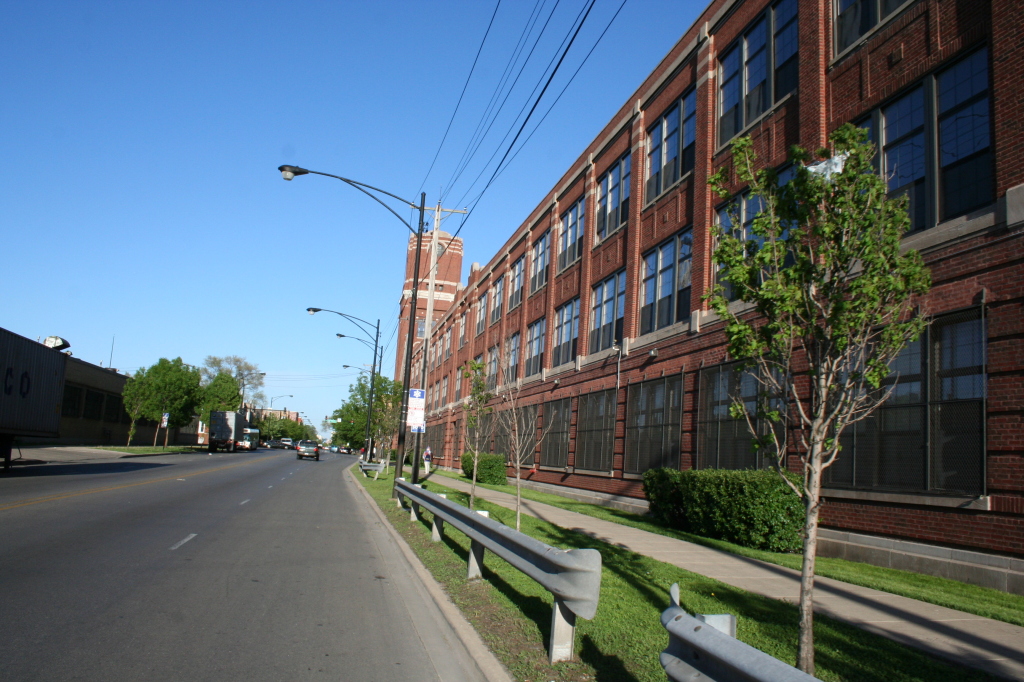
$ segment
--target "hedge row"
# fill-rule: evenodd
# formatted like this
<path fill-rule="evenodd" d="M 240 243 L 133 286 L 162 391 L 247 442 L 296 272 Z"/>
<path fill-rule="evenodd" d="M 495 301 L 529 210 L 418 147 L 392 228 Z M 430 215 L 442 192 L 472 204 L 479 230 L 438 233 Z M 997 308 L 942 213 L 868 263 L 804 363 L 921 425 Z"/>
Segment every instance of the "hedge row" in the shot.
<path fill-rule="evenodd" d="M 801 501 L 773 470 L 694 470 L 654 469 L 645 473 L 643 487 L 653 516 L 666 525 L 701 536 L 720 539 L 753 548 L 784 552 L 796 552 L 801 550 L 804 509 Z"/>
<path fill-rule="evenodd" d="M 479 453 L 479 469 L 477 473 L 477 482 L 493 485 L 507 485 L 507 470 L 505 457 L 499 454 L 485 453 Z M 463 474 L 468 478 L 472 478 L 474 466 L 473 453 L 467 452 L 462 455 L 461 462 Z"/>

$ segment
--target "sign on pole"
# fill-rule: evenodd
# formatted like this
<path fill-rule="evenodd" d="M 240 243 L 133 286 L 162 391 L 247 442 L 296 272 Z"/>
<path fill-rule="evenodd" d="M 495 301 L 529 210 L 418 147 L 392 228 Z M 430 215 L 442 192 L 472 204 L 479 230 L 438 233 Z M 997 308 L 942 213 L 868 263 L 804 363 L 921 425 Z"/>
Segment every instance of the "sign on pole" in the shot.
<path fill-rule="evenodd" d="M 409 395 L 407 417 L 407 425 L 413 433 L 425 433 L 425 392 L 421 389 L 409 389 Z"/>
<path fill-rule="evenodd" d="M 163 413 L 160 426 L 162 428 L 167 428 L 169 420 L 169 413 Z"/>

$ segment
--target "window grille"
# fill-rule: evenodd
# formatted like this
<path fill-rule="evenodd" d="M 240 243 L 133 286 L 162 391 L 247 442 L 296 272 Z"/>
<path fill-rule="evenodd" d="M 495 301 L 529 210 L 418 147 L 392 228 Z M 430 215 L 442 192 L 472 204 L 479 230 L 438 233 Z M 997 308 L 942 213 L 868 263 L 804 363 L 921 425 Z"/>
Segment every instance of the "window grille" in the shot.
<path fill-rule="evenodd" d="M 762 468 L 767 464 L 754 448 L 754 442 L 745 418 L 734 418 L 730 413 L 730 407 L 737 397 L 751 414 L 755 411 L 758 387 L 755 377 L 751 372 L 742 370 L 737 361 L 703 369 L 700 373 L 698 427 L 698 468 L 739 469 Z"/>
<path fill-rule="evenodd" d="M 544 404 L 544 426 L 546 430 L 541 445 L 540 462 L 542 466 L 558 468 L 565 468 L 568 464 L 568 456 L 571 416 L 571 397 L 558 400 L 550 401 Z"/>
<path fill-rule="evenodd" d="M 580 396 L 577 423 L 575 468 L 593 471 L 612 471 L 616 409 L 615 389 L 603 391 Z"/>
<path fill-rule="evenodd" d="M 678 468 L 680 450 L 683 378 L 680 374 L 629 385 L 628 390 L 626 415 L 624 472 L 639 474 L 651 469 L 664 467 Z"/>

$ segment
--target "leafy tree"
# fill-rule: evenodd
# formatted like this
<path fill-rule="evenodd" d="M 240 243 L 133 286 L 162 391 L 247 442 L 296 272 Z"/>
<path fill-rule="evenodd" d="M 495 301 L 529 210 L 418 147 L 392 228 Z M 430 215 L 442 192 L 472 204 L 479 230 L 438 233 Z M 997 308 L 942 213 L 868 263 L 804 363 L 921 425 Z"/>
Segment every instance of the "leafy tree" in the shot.
<path fill-rule="evenodd" d="M 202 396 L 199 370 L 184 363 L 180 357 L 173 360 L 162 358 L 155 364 L 146 370 L 146 379 L 149 389 L 143 402 L 143 416 L 155 421 L 159 424 L 164 413 L 169 413 L 168 428 L 165 432 L 165 445 L 166 447 L 169 428 L 180 428 L 190 423 L 194 417 Z M 157 441 L 158 426 L 154 436 L 154 447 Z"/>
<path fill-rule="evenodd" d="M 264 373 L 260 372 L 258 365 L 252 363 L 241 357 L 232 355 L 223 357 L 213 356 L 207 356 L 204 361 L 204 366 L 201 370 L 204 384 L 212 382 L 218 374 L 227 373 L 234 377 L 238 383 L 243 402 L 253 403 L 258 402 L 265 403 L 265 396 L 259 391 L 264 385 Z"/>
<path fill-rule="evenodd" d="M 128 433 L 127 446 L 130 446 L 135 434 L 138 420 L 144 417 L 145 406 L 151 389 L 151 383 L 148 379 L 147 369 L 141 367 L 134 375 L 127 378 L 122 395 L 124 408 L 130 419 L 130 424 Z"/>
<path fill-rule="evenodd" d="M 332 413 L 331 418 L 336 420 L 328 424 L 333 432 L 332 441 L 339 444 L 364 444 L 366 434 L 367 408 L 369 401 L 369 376 L 362 375 L 350 386 L 348 399 Z M 401 405 L 402 393 L 401 383 L 377 374 L 374 379 L 373 418 L 370 427 L 370 435 L 376 444 L 387 442 L 397 433 Z"/>
<path fill-rule="evenodd" d="M 464 425 L 471 454 L 474 463 L 469 508 L 473 510 L 475 502 L 475 489 L 479 467 L 480 443 L 481 437 L 489 438 L 490 434 L 482 432 L 493 428 L 493 420 L 485 420 L 481 418 L 493 411 L 488 405 L 494 396 L 487 388 L 486 368 L 483 362 L 474 360 L 468 362 L 463 369 L 463 377 L 470 379 L 469 396 L 463 407 L 465 417 Z"/>
<path fill-rule="evenodd" d="M 746 241 L 725 226 L 718 231 L 719 244 L 712 257 L 720 267 L 720 281 L 728 284 L 733 297 L 752 305 L 753 310 L 733 307 L 721 283 L 710 294 L 710 304 L 724 322 L 730 356 L 743 361 L 749 376 L 757 382 L 758 394 L 753 406 L 745 406 L 740 396 L 732 396 L 731 415 L 745 419 L 758 447 L 781 475 L 793 461 L 803 473 L 799 483 L 782 478 L 802 500 L 805 511 L 797 667 L 813 675 L 813 587 L 823 471 L 841 455 L 840 438 L 848 426 L 869 416 L 891 393 L 880 388 L 900 350 L 924 331 L 925 319 L 913 314 L 914 297 L 930 290 L 930 275 L 917 251 L 901 253 L 900 242 L 909 227 L 905 197 L 888 200 L 886 182 L 873 171 L 874 149 L 863 130 L 847 124 L 830 136 L 830 147 L 816 154 L 827 162 L 811 165 L 811 156 L 794 147 L 795 178 L 781 186 L 774 170 L 754 171 L 756 160 L 749 137 L 736 141 L 732 148 L 737 176 L 761 205 Z M 709 180 L 720 196 L 729 198 L 724 171 Z M 786 443 L 791 434 L 797 446 L 791 451 Z"/>
<path fill-rule="evenodd" d="M 212 411 L 233 411 L 239 409 L 241 401 L 240 388 L 236 379 L 229 373 L 221 372 L 202 388 L 202 393 L 199 411 L 199 419 L 207 424 L 210 424 Z"/>

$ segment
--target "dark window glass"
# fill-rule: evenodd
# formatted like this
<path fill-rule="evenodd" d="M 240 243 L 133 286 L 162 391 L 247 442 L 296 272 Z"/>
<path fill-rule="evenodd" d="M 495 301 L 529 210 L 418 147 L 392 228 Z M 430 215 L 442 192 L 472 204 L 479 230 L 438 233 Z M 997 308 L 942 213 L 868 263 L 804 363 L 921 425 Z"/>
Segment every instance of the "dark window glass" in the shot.
<path fill-rule="evenodd" d="M 81 388 L 65 384 L 61 409 L 61 417 L 77 418 L 80 416 L 82 405 L 82 396 L 83 392 Z"/>
<path fill-rule="evenodd" d="M 562 214 L 561 219 L 560 250 L 558 256 L 558 269 L 561 271 L 578 260 L 582 254 L 585 214 L 585 200 L 581 197 L 570 209 Z"/>
<path fill-rule="evenodd" d="M 775 80 L 774 95 L 776 101 L 788 93 L 796 90 L 798 83 L 798 74 L 799 62 L 798 58 L 797 11 L 797 0 L 784 0 L 774 6 L 774 20 Z"/>
<path fill-rule="evenodd" d="M 543 369 L 546 328 L 546 318 L 542 318 L 528 326 L 527 350 L 525 370 L 525 376 L 529 377 L 540 372 Z"/>
<path fill-rule="evenodd" d="M 568 463 L 568 452 L 570 436 L 571 410 L 571 398 L 566 398 L 559 400 L 551 401 L 544 404 L 544 435 L 541 445 L 540 465 L 557 468 L 565 468 Z"/>
<path fill-rule="evenodd" d="M 492 325 L 500 319 L 504 300 L 504 276 L 497 278 L 493 286 L 493 300 L 491 304 L 491 314 L 490 316 Z"/>
<path fill-rule="evenodd" d="M 524 269 L 525 257 L 520 257 L 512 266 L 510 273 L 510 289 L 508 309 L 511 310 L 520 304 L 522 300 L 523 287 L 524 281 Z"/>
<path fill-rule="evenodd" d="M 593 288 L 592 313 L 592 324 L 590 338 L 590 353 L 609 348 L 622 341 L 622 337 L 625 302 L 625 270 L 621 270 Z"/>
<path fill-rule="evenodd" d="M 686 230 L 647 254 L 644 260 L 644 275 L 642 286 L 641 334 L 646 334 L 678 322 L 689 319 L 690 309 L 692 231 Z"/>
<path fill-rule="evenodd" d="M 579 396 L 578 416 L 576 434 L 575 469 L 606 472 L 612 470 L 616 411 L 615 389 L 603 391 Z"/>
<path fill-rule="evenodd" d="M 751 122 L 767 109 L 768 88 L 766 83 L 767 79 L 767 23 L 765 19 L 760 19 L 744 37 L 746 60 L 745 58 L 744 83 L 745 98 L 744 102 L 745 122 Z"/>
<path fill-rule="evenodd" d="M 577 353 L 577 348 L 579 317 L 579 307 L 580 299 L 577 297 L 556 309 L 554 345 L 552 359 L 552 367 L 573 361 Z"/>
<path fill-rule="evenodd" d="M 103 414 L 104 394 L 99 392 L 86 389 L 84 407 L 82 418 L 92 420 L 100 420 Z"/>
<path fill-rule="evenodd" d="M 926 164 L 924 124 L 925 120 L 924 87 L 919 87 L 882 109 L 884 142 L 883 151 L 885 170 L 888 177 L 889 197 L 908 195 L 907 209 L 913 231 L 923 229 L 926 225 L 926 207 L 925 174 Z"/>
<path fill-rule="evenodd" d="M 940 74 L 937 80 L 939 110 L 938 129 L 939 134 L 940 196 L 943 219 L 949 219 L 993 202 L 993 161 L 992 157 L 988 87 L 987 49 L 981 49 Z"/>
<path fill-rule="evenodd" d="M 682 376 L 677 375 L 629 385 L 628 390 L 626 416 L 624 472 L 639 474 L 651 469 L 663 467 L 678 468 L 680 448 L 682 401 Z"/>
<path fill-rule="evenodd" d="M 720 110 L 719 131 L 719 144 L 724 145 L 742 129 L 742 121 L 740 105 L 742 96 L 742 84 L 740 70 L 742 55 L 738 44 L 726 54 L 721 60 Z"/>
<path fill-rule="evenodd" d="M 758 455 L 754 447 L 754 442 L 745 418 L 734 418 L 730 413 L 730 408 L 735 400 L 741 401 L 749 412 L 754 412 L 756 404 L 758 385 L 753 375 L 741 369 L 739 363 L 729 363 L 700 370 L 700 402 L 698 416 L 698 468 L 741 469 L 762 468 L 766 463 Z"/>
<path fill-rule="evenodd" d="M 121 415 L 123 411 L 121 396 L 111 395 L 107 395 L 105 400 L 103 421 L 111 423 L 117 423 L 121 421 Z"/>
<path fill-rule="evenodd" d="M 631 155 L 627 153 L 604 174 L 598 181 L 599 194 L 597 207 L 596 228 L 596 236 L 599 241 L 617 230 L 628 222 L 630 190 Z"/>
<path fill-rule="evenodd" d="M 837 5 L 836 34 L 837 51 L 841 52 L 856 43 L 860 37 L 864 35 L 879 23 L 888 19 L 907 0 L 839 0 Z"/>
<path fill-rule="evenodd" d="M 520 352 L 520 334 L 517 332 L 509 337 L 507 366 L 504 371 L 505 373 L 505 383 L 511 383 L 517 380 L 519 376 L 518 368 Z"/>
<path fill-rule="evenodd" d="M 532 257 L 532 268 L 530 280 L 530 293 L 532 294 L 546 284 L 547 280 L 549 262 L 550 231 L 548 231 L 533 244 Z"/>

